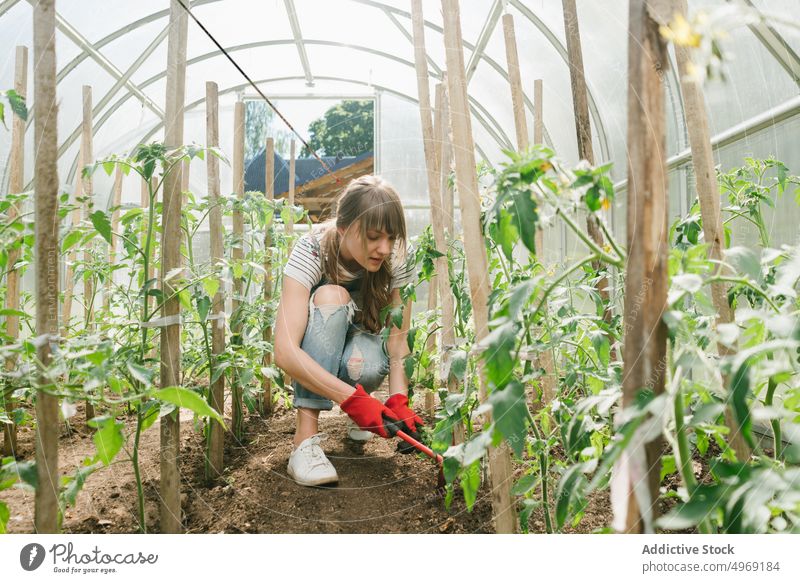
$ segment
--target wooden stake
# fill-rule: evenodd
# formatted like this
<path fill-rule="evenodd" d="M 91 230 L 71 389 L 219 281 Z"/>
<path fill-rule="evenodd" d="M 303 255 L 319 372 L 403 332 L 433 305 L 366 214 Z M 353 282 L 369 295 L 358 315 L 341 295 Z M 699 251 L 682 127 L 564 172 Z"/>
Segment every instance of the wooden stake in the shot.
<path fill-rule="evenodd" d="M 534 144 L 544 144 L 543 104 L 543 83 L 542 79 L 536 79 L 534 82 Z"/>
<path fill-rule="evenodd" d="M 436 271 L 442 276 L 437 279 L 442 312 L 442 328 L 440 337 L 442 358 L 449 357 L 456 348 L 455 329 L 455 304 L 450 284 L 447 254 L 449 243 L 455 236 L 453 232 L 453 189 L 448 185 L 451 163 L 450 120 L 446 84 L 439 83 L 435 90 L 435 109 L 438 120 L 436 137 L 441 147 L 439 158 L 439 181 L 443 207 L 441 211 L 435 211 L 432 204 L 432 215 L 436 214 L 432 221 L 434 225 L 434 237 L 441 230 L 441 239 L 437 241 L 437 248 L 446 255 L 436 259 Z M 447 372 L 446 378 L 440 378 L 446 385 L 449 393 L 457 393 L 461 391 L 457 378 L 449 372 L 449 364 L 444 367 Z M 461 422 L 454 427 L 453 444 L 463 443 L 465 437 L 465 428 Z M 445 223 L 449 229 L 444 233 Z"/>
<path fill-rule="evenodd" d="M 12 136 L 9 167 L 9 192 L 13 194 L 21 193 L 24 188 L 24 147 L 25 121 L 14 114 L 12 121 Z M 19 249 L 12 249 L 8 251 L 7 263 L 8 269 L 6 284 L 5 308 L 11 310 L 20 310 L 19 288 L 20 275 L 15 265 L 19 258 Z M 24 46 L 16 46 L 14 89 L 24 99 L 27 95 L 27 73 L 28 49 Z M 17 429 L 14 423 L 4 424 L 4 456 L 16 457 L 17 447 Z M 9 315 L 6 318 L 6 331 L 12 344 L 19 338 L 19 316 Z M 9 414 L 14 410 L 13 389 L 3 390 L 3 407 Z M 19 209 L 16 204 L 8 208 L 8 220 L 12 223 L 19 215 Z M 5 371 L 12 371 L 16 368 L 17 360 L 13 355 L 5 360 Z"/>
<path fill-rule="evenodd" d="M 181 382 L 180 303 L 176 293 L 175 278 L 169 279 L 164 278 L 173 270 L 182 266 L 180 247 L 181 241 L 181 218 L 182 198 L 180 189 L 182 180 L 182 167 L 179 165 L 165 177 L 163 190 L 161 287 L 166 298 L 161 313 L 166 322 L 161 329 L 161 387 L 179 386 Z M 171 0 L 169 25 L 165 120 L 165 144 L 169 149 L 183 145 L 187 29 L 188 25 L 187 13 L 178 1 Z M 163 533 L 178 533 L 182 532 L 179 475 L 180 423 L 179 408 L 171 413 L 160 418 L 161 442 L 160 526 Z"/>
<path fill-rule="evenodd" d="M 266 302 L 272 300 L 272 259 L 271 254 L 272 242 L 271 231 L 274 215 L 265 229 L 265 273 L 263 294 Z M 265 196 L 268 201 L 274 201 L 274 138 L 267 138 L 265 152 Z M 264 409 L 263 414 L 268 415 L 273 414 L 272 393 L 272 382 L 269 376 L 263 375 L 262 382 Z M 263 337 L 264 341 L 272 344 L 273 332 L 271 325 L 264 328 Z M 272 367 L 272 352 L 269 351 L 265 353 L 263 361 L 264 367 Z"/>
<path fill-rule="evenodd" d="M 429 89 L 427 57 L 425 48 L 424 27 L 421 0 L 412 0 L 412 24 L 416 73 L 420 113 L 427 172 L 429 197 L 431 208 L 431 218 L 437 250 L 444 253 L 446 249 L 443 224 L 439 169 L 439 154 L 434 138 L 439 134 L 434 131 Z M 447 277 L 446 261 L 437 260 L 437 273 L 429 283 L 428 310 L 435 310 L 437 306 L 437 287 L 440 280 Z M 425 408 L 429 415 L 433 416 L 435 412 L 435 394 L 431 391 L 427 391 L 425 401 Z M 435 335 L 430 334 L 425 349 L 430 353 L 435 353 Z M 438 130 L 441 119 L 437 111 L 436 128 Z M 445 266 L 444 272 L 440 270 L 442 262 Z"/>
<path fill-rule="evenodd" d="M 94 163 L 93 146 L 92 88 L 85 84 L 82 89 L 83 105 L 83 120 L 81 148 L 84 159 L 84 164 L 90 164 Z M 84 266 L 83 285 L 84 320 L 85 331 L 93 331 L 94 319 L 94 309 L 95 289 L 93 276 Z M 83 176 L 81 168 L 82 185 L 84 200 L 82 204 L 83 214 L 83 219 L 87 221 L 92 210 L 93 188 L 93 180 L 91 176 Z M 85 402 L 85 418 L 86 422 L 95 417 L 95 407 L 87 398 Z M 88 267 L 93 259 L 91 247 L 87 246 L 83 253 L 84 265 Z"/>
<path fill-rule="evenodd" d="M 585 79 L 577 11 L 575 0 L 562 0 L 573 101 L 579 158 L 587 160 L 593 166 L 595 162 L 593 151 L 588 103 L 588 91 Z M 613 313 L 610 303 L 609 284 L 608 279 L 604 275 L 596 284 L 597 291 L 606 306 L 604 314 L 604 321 L 610 324 L 613 318 Z M 596 216 L 591 213 L 587 218 L 587 232 L 595 243 L 601 248 L 606 244 Z M 593 268 L 598 272 L 603 268 L 599 262 L 593 262 Z M 616 349 L 612 346 L 611 352 L 613 360 L 616 360 Z"/>
<path fill-rule="evenodd" d="M 233 191 L 240 202 L 244 200 L 244 161 L 245 107 L 243 101 L 237 101 L 234 110 L 234 116 L 233 175 Z M 242 325 L 240 311 L 244 297 L 244 281 L 242 277 L 234 278 L 234 284 L 232 306 L 232 343 L 238 345 L 242 343 L 241 334 Z M 232 429 L 234 437 L 238 441 L 242 439 L 243 421 L 242 387 L 238 383 L 238 376 L 232 387 Z M 233 236 L 235 242 L 232 251 L 232 257 L 234 264 L 242 264 L 244 257 L 244 219 L 241 210 L 237 208 L 233 212 Z"/>
<path fill-rule="evenodd" d="M 506 13 L 503 17 L 503 24 L 508 70 L 512 101 L 512 106 L 518 152 L 524 152 L 529 146 L 529 137 L 525 112 L 524 96 L 517 49 L 513 16 Z M 546 350 L 538 355 L 538 365 L 545 370 L 542 380 L 542 393 L 541 404 L 547 405 L 554 399 L 556 391 L 556 379 L 552 351 Z M 535 245 L 538 258 L 540 263 L 544 263 L 544 243 L 542 226 L 537 226 L 535 237 Z M 518 217 L 518 220 L 526 220 L 526 217 Z M 537 202 L 542 203 L 537 195 Z M 546 303 L 544 309 L 546 313 Z"/>
<path fill-rule="evenodd" d="M 74 265 L 77 258 L 77 251 L 74 247 L 69 252 L 66 259 L 65 278 L 65 286 L 62 316 L 62 336 L 66 338 L 71 321 L 73 299 L 74 297 Z M 73 196 L 73 203 L 74 207 L 70 214 L 71 227 L 74 228 L 80 223 L 81 217 L 81 208 L 78 199 L 83 196 L 83 186 L 82 171 L 85 164 L 85 159 L 83 153 L 83 145 L 81 144 L 79 148 L 78 165 L 78 171 L 75 178 L 75 184 Z"/>
<path fill-rule="evenodd" d="M 287 204 L 292 208 L 295 204 L 295 191 L 296 169 L 296 145 L 295 140 L 291 140 L 290 145 L 290 158 L 289 179 Z M 294 232 L 294 217 L 293 212 L 290 212 L 288 220 L 285 227 L 287 235 L 292 235 Z"/>
<path fill-rule="evenodd" d="M 39 342 L 36 356 L 46 368 L 51 362 L 51 344 L 58 337 L 58 292 L 59 284 L 58 201 L 59 185 L 57 169 L 58 150 L 57 127 L 55 28 L 56 13 L 54 0 L 40 0 L 33 5 L 34 52 L 34 108 L 35 162 L 34 166 L 35 224 L 36 335 L 49 341 Z M 50 534 L 58 532 L 58 495 L 60 487 L 58 446 L 59 428 L 58 398 L 40 389 L 36 396 L 36 468 L 38 484 L 35 493 L 35 509 L 34 526 L 36 534 Z M 42 378 L 42 384 L 49 382 Z"/>
<path fill-rule="evenodd" d="M 112 236 L 109 251 L 109 262 L 112 267 L 116 264 L 116 257 L 119 239 L 114 233 L 119 232 L 120 215 L 120 211 L 119 207 L 121 203 L 122 189 L 124 174 L 120 166 L 116 166 L 115 178 L 112 190 L 112 200 L 111 205 L 114 209 L 112 212 L 111 224 Z M 104 310 L 109 315 L 111 308 L 110 303 L 113 286 L 113 271 L 105 287 L 104 298 Z"/>
<path fill-rule="evenodd" d="M 217 157 L 209 153 L 206 156 L 209 206 L 210 250 L 210 260 L 215 269 L 224 261 L 224 251 L 223 247 L 224 233 L 220 195 L 219 161 Z M 225 302 L 224 283 L 217 277 L 218 289 L 212 300 L 211 312 L 215 318 L 212 322 L 211 345 L 215 368 L 219 365 L 218 357 L 225 353 Z M 210 425 L 208 474 L 207 479 L 216 478 L 222 475 L 224 468 L 224 434 L 223 427 L 215 421 L 209 421 Z M 218 85 L 213 82 L 206 82 L 206 115 L 207 145 L 210 149 L 219 145 Z M 224 417 L 224 396 L 225 376 L 223 373 L 212 385 L 210 398 L 212 407 Z"/>
<path fill-rule="evenodd" d="M 705 241 L 710 244 L 707 257 L 716 264 L 716 274 L 726 271 L 722 263 L 722 251 L 724 247 L 720 197 L 713 156 L 709 126 L 702 86 L 690 77 L 691 55 L 687 48 L 676 44 L 675 48 L 689 139 L 703 226 Z M 711 283 L 712 301 L 717 313 L 716 325 L 734 322 L 734 314 L 727 300 L 728 286 L 723 282 Z M 726 424 L 730 430 L 728 439 L 739 460 L 745 461 L 750 458 L 751 452 L 741 433 L 729 407 L 726 410 Z M 728 356 L 736 352 L 721 342 L 717 344 L 720 357 Z M 677 7 L 685 17 L 687 11 L 685 0 L 680 0 Z M 730 379 L 728 375 L 723 375 L 723 387 L 728 387 Z"/>
<path fill-rule="evenodd" d="M 455 161 L 457 186 L 460 198 L 465 249 L 476 333 L 476 341 L 480 342 L 488 333 L 488 261 L 480 221 L 480 202 L 477 179 L 474 147 L 468 103 L 458 0 L 442 0 L 444 31 Z M 512 474 L 510 450 L 505 440 L 498 448 L 491 447 L 488 454 L 495 528 L 497 533 L 516 533 L 516 515 L 511 496 Z M 479 397 L 482 403 L 488 398 L 488 389 L 485 369 L 482 359 L 479 363 L 480 382 Z"/>
<path fill-rule="evenodd" d="M 627 229 L 628 261 L 625 281 L 623 407 L 630 407 L 640 390 L 644 388 L 659 394 L 664 391 L 667 330 L 662 318 L 666 306 L 668 257 L 666 132 L 665 125 L 664 91 L 657 64 L 668 63 L 667 51 L 658 26 L 649 13 L 648 0 L 631 0 L 629 17 L 628 120 L 628 202 Z M 625 523 L 625 532 L 636 533 L 652 531 L 652 522 L 657 512 L 661 440 L 657 439 L 644 446 L 646 460 L 632 460 L 631 464 L 644 464 L 650 496 L 649 507 L 642 508 L 634 495 L 632 474 L 628 474 L 629 499 Z"/>
<path fill-rule="evenodd" d="M 291 139 L 290 146 L 290 154 L 289 177 L 288 191 L 286 203 L 291 209 L 295 203 L 296 158 L 296 148 L 295 141 Z M 289 218 L 285 225 L 285 233 L 289 236 L 293 234 L 294 230 L 294 220 L 293 211 L 290 209 Z M 284 385 L 288 386 L 293 382 L 291 377 L 287 372 L 284 376 Z M 287 248 L 287 257 L 292 253 L 293 243 L 290 242 Z"/>

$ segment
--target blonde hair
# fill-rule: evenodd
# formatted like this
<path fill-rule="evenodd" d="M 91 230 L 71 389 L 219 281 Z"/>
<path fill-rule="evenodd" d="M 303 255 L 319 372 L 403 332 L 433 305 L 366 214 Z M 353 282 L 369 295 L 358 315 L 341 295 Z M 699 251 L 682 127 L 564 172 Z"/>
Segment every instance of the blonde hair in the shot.
<path fill-rule="evenodd" d="M 404 210 L 398 194 L 393 187 L 379 176 L 365 175 L 351 181 L 341 195 L 337 203 L 335 216 L 320 227 L 324 230 L 321 242 L 323 272 L 332 283 L 339 284 L 340 237 L 338 228 L 346 230 L 358 221 L 360 238 L 366 248 L 367 230 L 381 230 L 396 238 L 395 248 L 391 257 L 384 261 L 377 272 L 365 271 L 361 289 L 363 307 L 360 322 L 369 330 L 377 334 L 384 325 L 380 318 L 380 311 L 391 302 L 392 259 L 404 261 L 407 250 L 407 234 Z"/>

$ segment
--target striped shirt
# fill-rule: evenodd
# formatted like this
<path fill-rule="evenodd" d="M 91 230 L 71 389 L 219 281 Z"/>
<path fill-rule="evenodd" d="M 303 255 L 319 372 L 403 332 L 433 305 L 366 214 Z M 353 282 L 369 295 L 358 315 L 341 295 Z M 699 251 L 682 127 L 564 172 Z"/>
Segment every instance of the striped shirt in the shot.
<path fill-rule="evenodd" d="M 324 275 L 323 270 L 321 243 L 323 232 L 319 230 L 308 233 L 299 238 L 292 251 L 283 272 L 285 276 L 292 278 L 311 291 L 315 290 L 319 286 L 332 283 L 328 277 Z M 395 251 L 391 254 L 392 275 L 390 285 L 390 290 L 403 287 L 414 280 L 415 276 L 413 257 L 413 251 L 409 245 L 406 261 L 397 261 Z M 361 286 L 364 273 L 364 268 L 354 273 L 347 270 L 340 264 L 339 285 L 347 289 L 359 310 L 363 309 L 363 304 L 361 296 Z"/>

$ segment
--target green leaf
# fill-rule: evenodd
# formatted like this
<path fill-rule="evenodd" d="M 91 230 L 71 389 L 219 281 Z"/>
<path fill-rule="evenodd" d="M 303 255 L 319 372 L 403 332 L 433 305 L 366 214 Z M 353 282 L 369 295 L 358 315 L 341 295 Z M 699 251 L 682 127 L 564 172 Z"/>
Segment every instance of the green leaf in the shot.
<path fill-rule="evenodd" d="M 9 103 L 14 114 L 16 115 L 24 121 L 27 121 L 28 113 L 25 98 L 12 89 L 9 89 L 6 93 Z"/>
<path fill-rule="evenodd" d="M 745 361 L 736 371 L 733 376 L 730 397 L 733 407 L 733 411 L 739 430 L 744 438 L 751 447 L 755 447 L 754 441 L 752 435 L 752 428 L 751 413 L 747 402 L 750 386 L 749 371 L 750 367 Z"/>
<path fill-rule="evenodd" d="M 133 378 L 147 387 L 151 386 L 155 373 L 151 370 L 134 362 L 128 362 L 127 365 L 128 370 Z"/>
<path fill-rule="evenodd" d="M 480 460 L 476 460 L 460 474 L 460 482 L 464 495 L 466 506 L 471 511 L 475 503 L 477 497 L 477 493 L 480 485 Z"/>
<path fill-rule="evenodd" d="M 179 407 L 188 409 L 192 411 L 197 415 L 201 417 L 211 417 L 225 427 L 224 421 L 218 412 L 211 407 L 205 400 L 196 393 L 181 387 L 174 386 L 158 390 L 154 393 L 154 397 L 162 401 L 165 401 Z"/>
<path fill-rule="evenodd" d="M 724 252 L 727 260 L 735 267 L 736 271 L 747 276 L 752 280 L 756 282 L 761 282 L 761 270 L 760 259 L 757 253 L 752 249 L 745 247 L 732 247 Z"/>
<path fill-rule="evenodd" d="M 10 512 L 8 507 L 4 501 L 0 501 L 0 534 L 5 534 L 7 531 L 6 526 L 10 517 Z"/>
<path fill-rule="evenodd" d="M 524 495 L 535 487 L 540 481 L 539 475 L 534 474 L 526 474 L 516 482 L 512 488 L 511 493 L 512 495 L 519 496 Z"/>
<path fill-rule="evenodd" d="M 112 243 L 111 224 L 108 215 L 103 211 L 99 210 L 92 213 L 90 216 L 91 221 L 98 233 L 110 244 Z"/>
<path fill-rule="evenodd" d="M 203 280 L 202 286 L 204 290 L 210 298 L 214 298 L 214 297 L 219 289 L 220 285 L 219 279 L 215 277 L 208 277 Z"/>
<path fill-rule="evenodd" d="M 526 402 L 524 386 L 514 378 L 503 390 L 496 390 L 490 395 L 488 400 L 492 407 L 495 427 L 507 441 L 517 456 L 521 456 L 524 449 L 529 413 Z"/>
<path fill-rule="evenodd" d="M 603 367 L 607 369 L 610 359 L 610 343 L 607 334 L 602 330 L 593 330 L 589 335 L 593 346 Z"/>
<path fill-rule="evenodd" d="M 576 464 L 567 469 L 559 482 L 556 495 L 556 511 L 555 515 L 557 528 L 561 529 L 565 523 L 569 512 L 570 503 L 576 493 L 575 491 L 578 485 L 583 479 L 582 472 L 583 464 Z"/>
<path fill-rule="evenodd" d="M 21 318 L 29 319 L 31 316 L 23 311 L 9 308 L 0 309 L 0 316 L 15 316 Z"/>
<path fill-rule="evenodd" d="M 78 243 L 85 233 L 80 230 L 70 230 L 64 238 L 62 245 L 62 253 L 66 253 L 70 249 L 76 244 Z"/>
<path fill-rule="evenodd" d="M 204 295 L 205 296 L 196 297 L 196 302 L 198 315 L 200 322 L 205 322 L 207 318 L 211 305 L 211 301 L 209 297 Z"/>
<path fill-rule="evenodd" d="M 159 402 L 151 399 L 140 405 L 142 413 L 141 431 L 142 433 L 152 426 L 159 417 L 161 407 Z"/>
<path fill-rule="evenodd" d="M 89 425 L 98 428 L 93 437 L 97 452 L 96 459 L 101 462 L 107 467 L 120 450 L 124 442 L 124 437 L 122 431 L 124 424 L 117 421 L 114 417 L 108 416 L 97 417 L 89 421 Z"/>

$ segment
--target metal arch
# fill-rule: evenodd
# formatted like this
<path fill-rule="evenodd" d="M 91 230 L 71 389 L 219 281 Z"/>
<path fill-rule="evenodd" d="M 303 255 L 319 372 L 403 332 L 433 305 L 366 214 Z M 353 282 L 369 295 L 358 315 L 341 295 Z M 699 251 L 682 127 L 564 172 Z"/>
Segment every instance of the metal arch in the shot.
<path fill-rule="evenodd" d="M 466 81 L 468 85 L 477 67 L 485 49 L 496 27 L 498 21 L 502 13 L 503 3 L 499 0 L 494 0 L 493 4 L 477 40 L 475 47 L 465 68 Z"/>
<path fill-rule="evenodd" d="M 402 24 L 398 21 L 396 16 L 392 13 L 388 11 L 383 11 L 386 15 L 408 40 L 413 44 L 413 37 Z M 482 58 L 507 82 L 509 82 L 508 75 L 497 62 L 483 54 Z M 438 75 L 441 79 L 442 70 L 426 52 L 426 57 L 428 62 L 431 67 Z M 544 123 L 543 126 L 543 136 L 545 144 L 552 148 L 553 144 L 549 131 Z M 523 97 L 524 103 L 533 116 L 534 113 L 534 105 L 526 93 L 523 89 Z M 465 46 L 469 47 L 468 43 L 464 42 Z"/>
<path fill-rule="evenodd" d="M 762 20 L 754 24 L 748 24 L 750 30 L 779 64 L 789 75 L 796 84 L 800 85 L 800 58 L 779 32 L 772 26 L 764 22 L 763 15 Z M 746 4 L 760 16 L 761 12 L 754 4 L 751 0 L 744 0 Z"/>
<path fill-rule="evenodd" d="M 124 74 L 104 56 L 84 37 L 56 11 L 56 25 L 59 30 L 81 49 L 90 56 L 108 73 L 118 81 L 124 78 Z M 141 99 L 144 104 L 160 117 L 163 118 L 164 112 L 132 82 L 128 79 L 124 84 L 131 92 Z M 31 5 L 35 5 L 36 0 L 27 0 Z"/>
<path fill-rule="evenodd" d="M 418 99 L 396 90 L 370 82 L 334 76 L 316 76 L 318 80 L 342 82 L 369 87 L 373 87 L 386 93 L 391 94 L 418 105 Z M 253 81 L 257 84 L 299 80 L 305 79 L 304 75 L 262 79 Z M 145 142 L 161 129 L 164 123 L 163 119 L 141 139 L 140 143 Z M 76 171 L 78 154 L 76 154 L 71 164 L 66 181 L 71 182 Z M 240 90 L 249 86 L 249 83 L 243 83 L 219 92 L 223 94 Z M 204 97 L 184 106 L 184 113 L 205 102 Z M 107 111 L 94 127 L 99 127 L 110 117 L 113 112 Z M 487 162 L 491 164 L 483 149 L 476 142 L 476 149 Z M 145 82 L 143 86 L 155 82 L 161 76 L 156 76 Z M 476 116 L 488 131 L 485 120 L 476 114 Z M 502 143 L 492 134 L 498 144 L 502 147 Z M 130 96 L 127 96 L 120 101 L 124 101 Z"/>
<path fill-rule="evenodd" d="M 523 3 L 518 0 L 507 0 L 517 9 L 539 30 L 556 50 L 568 66 L 569 61 L 566 48 L 550 29 Z M 611 160 L 607 134 L 598 108 L 592 92 L 587 83 L 587 94 L 591 116 L 594 120 L 597 131 L 599 143 L 603 160 L 607 161 Z"/>
<path fill-rule="evenodd" d="M 314 86 L 314 82 L 310 67 L 299 22 L 298 21 L 295 6 L 293 0 L 284 0 L 284 3 L 287 15 L 298 52 L 299 56 L 304 72 L 306 80 L 306 84 L 309 88 Z"/>
<path fill-rule="evenodd" d="M 144 25 L 169 15 L 169 9 L 156 12 L 124 27 L 108 35 L 96 43 L 94 47 L 99 48 Z M 605 127 L 599 114 L 591 89 L 587 89 L 591 115 L 594 120 L 600 142 L 601 152 L 605 159 L 611 159 Z M 545 34 L 546 39 L 564 56 L 565 50 L 558 40 L 541 21 L 536 18 L 524 5 L 520 6 L 516 0 L 510 0 L 518 9 Z M 373 0 L 347 0 L 349 1 L 378 9 L 387 14 L 402 16 L 411 20 L 410 12 Z M 483 55 L 483 60 L 498 72 L 504 80 L 508 81 L 507 73 L 500 65 L 488 56 Z M 80 55 L 64 68 L 64 75 L 81 62 L 85 56 Z M 424 26 L 441 34 L 443 29 L 429 20 L 423 20 Z M 191 4 L 192 8 L 213 3 L 219 2 L 222 0 L 195 0 Z M 526 105 L 533 113 L 533 105 L 527 95 L 523 95 Z M 463 45 L 474 52 L 475 46 L 464 39 Z M 545 140 L 548 145 L 553 145 L 549 134 L 545 128 Z"/>
<path fill-rule="evenodd" d="M 413 63 L 391 54 L 381 52 L 371 48 L 329 41 L 308 40 L 304 43 L 312 45 L 333 46 L 366 52 L 398 62 L 412 68 L 414 67 Z M 510 147 L 510 142 L 506 136 L 505 142 L 502 137 L 496 133 L 495 129 L 488 124 L 479 111 L 474 98 L 470 97 L 472 113 L 501 147 Z M 278 41 L 260 41 L 231 47 L 227 49 L 229 53 L 265 46 L 280 46 L 294 43 L 294 40 L 280 40 Z M 94 125 L 94 131 L 98 131 L 111 116 L 120 107 L 130 98 L 132 94 L 126 94 L 113 104 Z M 218 50 L 187 60 L 187 67 L 220 55 Z M 70 137 L 59 147 L 59 156 L 65 152 L 77 138 L 77 134 L 74 130 Z M 164 71 L 143 82 L 140 87 L 145 88 L 167 75 Z M 489 119 L 497 128 L 501 128 L 497 121 L 489 114 Z"/>

